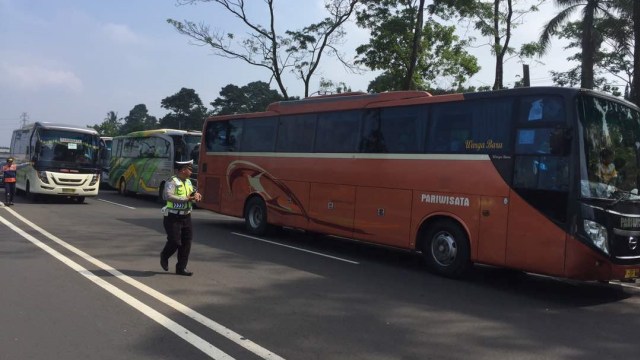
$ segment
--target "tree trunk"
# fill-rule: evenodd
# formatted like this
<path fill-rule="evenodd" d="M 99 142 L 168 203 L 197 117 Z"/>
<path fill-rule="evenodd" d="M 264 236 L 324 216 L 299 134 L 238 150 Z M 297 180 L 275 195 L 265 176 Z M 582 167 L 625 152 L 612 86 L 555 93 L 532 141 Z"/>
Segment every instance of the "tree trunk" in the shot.
<path fill-rule="evenodd" d="M 500 44 L 500 24 L 499 19 L 500 11 L 499 7 L 501 0 L 494 0 L 494 12 L 493 16 L 494 26 L 494 45 L 496 57 L 495 78 L 493 89 L 494 90 L 504 89 L 504 56 L 506 55 L 509 45 L 511 34 L 511 24 L 513 13 L 512 0 L 507 0 L 507 6 L 508 8 L 506 18 L 505 40 L 504 44 Z"/>
<path fill-rule="evenodd" d="M 413 81 L 416 65 L 418 60 L 418 56 L 420 52 L 420 45 L 422 41 L 423 21 L 425 0 L 420 0 L 414 32 L 413 42 L 411 55 L 409 60 L 409 64 L 406 77 L 403 86 L 404 90 L 411 90 L 415 88 Z"/>
<path fill-rule="evenodd" d="M 588 0 L 585 10 L 585 14 L 583 22 L 582 37 L 581 41 L 582 45 L 581 85 L 581 87 L 587 89 L 593 89 L 594 85 L 594 66 L 595 44 L 593 33 L 594 17 L 595 11 L 598 1 L 599 0 Z"/>
<path fill-rule="evenodd" d="M 633 18 L 634 40 L 634 69 L 630 95 L 631 99 L 636 105 L 640 106 L 640 1 L 635 0 L 637 1 L 633 1 Z"/>

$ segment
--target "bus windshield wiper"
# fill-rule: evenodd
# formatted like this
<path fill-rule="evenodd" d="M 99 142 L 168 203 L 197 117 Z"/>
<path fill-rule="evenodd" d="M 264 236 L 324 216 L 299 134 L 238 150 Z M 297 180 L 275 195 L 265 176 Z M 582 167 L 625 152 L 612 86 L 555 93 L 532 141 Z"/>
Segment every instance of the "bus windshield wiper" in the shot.
<path fill-rule="evenodd" d="M 619 193 L 619 197 L 604 208 L 608 210 L 612 208 L 619 203 L 624 200 L 627 200 L 634 194 L 630 191 L 625 191 L 617 189 L 616 192 Z"/>

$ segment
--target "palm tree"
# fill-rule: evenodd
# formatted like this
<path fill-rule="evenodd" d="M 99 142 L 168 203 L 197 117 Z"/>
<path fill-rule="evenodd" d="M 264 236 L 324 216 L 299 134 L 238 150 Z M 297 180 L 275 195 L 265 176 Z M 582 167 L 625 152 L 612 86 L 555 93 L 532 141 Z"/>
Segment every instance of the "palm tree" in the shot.
<path fill-rule="evenodd" d="M 543 54 L 548 49 L 551 37 L 559 33 L 560 28 L 567 23 L 570 17 L 578 10 L 582 7 L 582 32 L 581 45 L 582 49 L 581 66 L 581 88 L 593 89 L 594 85 L 594 56 L 596 52 L 597 36 L 594 27 L 594 19 L 599 16 L 615 18 L 609 11 L 610 7 L 614 5 L 615 1 L 598 0 L 555 0 L 556 6 L 563 8 L 560 12 L 545 25 L 539 40 Z"/>

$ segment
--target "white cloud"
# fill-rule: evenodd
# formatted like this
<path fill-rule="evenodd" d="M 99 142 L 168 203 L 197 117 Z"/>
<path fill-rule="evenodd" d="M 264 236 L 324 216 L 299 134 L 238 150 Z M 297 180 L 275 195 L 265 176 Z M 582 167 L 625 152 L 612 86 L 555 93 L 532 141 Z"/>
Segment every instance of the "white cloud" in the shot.
<path fill-rule="evenodd" d="M 126 25 L 111 23 L 107 23 L 102 26 L 102 31 L 105 35 L 108 38 L 114 42 L 124 44 L 136 44 L 142 42 L 142 38 L 133 31 Z"/>
<path fill-rule="evenodd" d="M 38 90 L 44 87 L 52 87 L 79 92 L 83 90 L 83 84 L 79 77 L 70 71 L 49 69 L 35 65 L 26 66 L 0 63 L 0 72 L 5 84 L 19 89 L 30 90 Z"/>

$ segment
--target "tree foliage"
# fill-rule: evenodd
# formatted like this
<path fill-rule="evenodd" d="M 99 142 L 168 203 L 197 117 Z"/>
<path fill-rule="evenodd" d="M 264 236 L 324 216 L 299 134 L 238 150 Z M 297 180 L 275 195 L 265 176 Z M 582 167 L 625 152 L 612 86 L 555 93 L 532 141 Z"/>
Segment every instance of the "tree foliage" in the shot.
<path fill-rule="evenodd" d="M 544 52 L 548 47 L 553 36 L 558 36 L 562 31 L 563 26 L 569 22 L 570 17 L 578 11 L 582 9 L 580 35 L 580 47 L 581 51 L 580 60 L 581 64 L 580 69 L 580 87 L 590 89 L 595 88 L 596 82 L 594 68 L 596 61 L 596 53 L 599 48 L 603 38 L 602 32 L 596 26 L 599 19 L 615 19 L 615 16 L 610 12 L 613 2 L 604 0 L 555 0 L 556 5 L 562 9 L 559 13 L 546 24 L 542 33 L 539 41 Z"/>
<path fill-rule="evenodd" d="M 101 124 L 97 124 L 92 126 L 87 126 L 94 129 L 102 136 L 106 136 L 111 137 L 115 136 L 120 135 L 120 129 L 122 126 L 121 119 L 118 118 L 117 113 L 113 111 L 109 111 Z"/>
<path fill-rule="evenodd" d="M 524 22 L 524 17 L 528 14 L 538 11 L 538 6 L 545 0 L 434 0 L 429 9 L 432 14 L 441 16 L 446 19 L 450 19 L 456 17 L 467 20 L 487 40 L 486 44 L 491 48 L 491 53 L 495 58 L 495 74 L 493 90 L 504 88 L 504 63 L 510 59 L 515 57 L 523 60 L 531 57 L 540 48 L 532 44 L 523 44 L 518 51 L 511 44 L 514 29 Z"/>
<path fill-rule="evenodd" d="M 241 87 L 231 84 L 224 86 L 220 92 L 220 96 L 210 103 L 213 108 L 213 113 L 217 115 L 223 115 L 243 113 L 264 111 L 270 103 L 285 100 L 276 90 L 270 89 L 269 84 L 261 81 L 256 81 Z"/>
<path fill-rule="evenodd" d="M 210 46 L 218 56 L 233 59 L 239 59 L 251 65 L 267 69 L 271 74 L 271 80 L 275 80 L 282 95 L 288 100 L 289 95 L 284 84 L 283 75 L 285 71 L 291 72 L 304 83 L 305 98 L 309 95 L 310 80 L 318 68 L 323 54 L 334 55 L 347 66 L 351 65 L 344 60 L 337 47 L 345 35 L 342 26 L 349 18 L 359 0 L 325 0 L 325 7 L 329 15 L 320 22 L 306 26 L 300 30 L 289 30 L 282 34 L 276 33 L 276 19 L 274 9 L 275 0 L 264 0 L 269 15 L 268 24 L 263 25 L 249 16 L 250 12 L 244 0 L 177 0 L 178 4 L 214 3 L 219 5 L 226 11 L 246 25 L 249 31 L 248 36 L 238 41 L 236 34 L 210 30 L 210 26 L 202 23 L 198 24 L 187 20 L 181 21 L 166 19 L 178 32 L 189 37 L 199 45 Z M 250 2 L 254 5 L 258 2 Z"/>
<path fill-rule="evenodd" d="M 455 27 L 442 25 L 431 18 L 424 22 L 422 21 L 423 3 L 410 0 L 367 0 L 362 3 L 366 6 L 357 12 L 357 21 L 360 26 L 370 29 L 371 37 L 368 43 L 358 47 L 356 64 L 364 65 L 373 70 L 383 70 L 383 73 L 370 83 L 368 90 L 377 92 L 395 90 L 424 89 L 435 86 L 445 78 L 450 80 L 452 89 L 458 87 L 479 70 L 476 58 L 466 52 L 467 41 L 460 40 L 455 34 Z"/>
<path fill-rule="evenodd" d="M 207 111 L 195 90 L 182 87 L 176 94 L 167 97 L 161 100 L 161 107 L 171 111 L 160 120 L 160 126 L 164 128 L 171 128 L 185 130 L 185 129 L 194 130 L 201 130 L 205 119 L 207 115 Z"/>
<path fill-rule="evenodd" d="M 131 132 L 144 130 L 153 129 L 157 128 L 158 122 L 156 117 L 149 115 L 148 110 L 145 104 L 137 104 L 130 110 L 129 115 L 124 118 L 124 122 L 120 129 L 120 134 L 127 134 Z"/>

